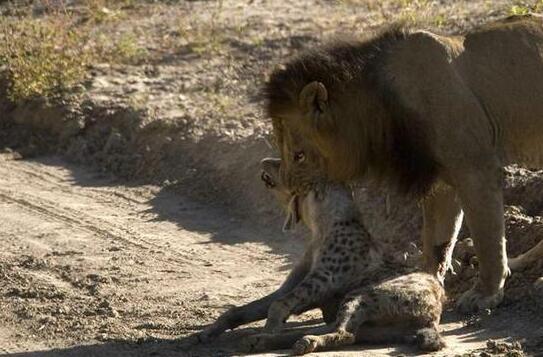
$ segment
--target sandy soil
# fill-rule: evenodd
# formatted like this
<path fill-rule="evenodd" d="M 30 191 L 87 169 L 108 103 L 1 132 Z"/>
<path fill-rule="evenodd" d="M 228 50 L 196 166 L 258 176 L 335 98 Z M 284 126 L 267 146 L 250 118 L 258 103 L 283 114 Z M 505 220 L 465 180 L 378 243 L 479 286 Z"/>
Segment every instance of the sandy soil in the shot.
<path fill-rule="evenodd" d="M 63 351 L 71 355 L 106 353 L 114 354 L 130 347 L 126 342 L 142 343 L 148 340 L 177 337 L 196 331 L 202 323 L 209 321 L 209 312 L 229 304 L 247 300 L 275 287 L 284 273 L 285 253 L 290 244 L 278 241 L 277 248 L 260 242 L 264 239 L 274 241 L 266 232 L 224 213 L 182 199 L 152 186 L 126 187 L 97 173 L 69 166 L 56 158 L 44 158 L 37 161 L 11 161 L 4 154 L 0 160 L 0 202 L 2 215 L 0 264 L 1 288 L 1 312 L 0 347 L 2 352 L 37 351 L 84 341 L 90 346 L 68 348 Z M 126 353 L 146 355 L 153 350 L 153 343 L 144 343 L 145 347 Z M 172 342 L 167 349 L 178 353 L 182 345 Z"/>

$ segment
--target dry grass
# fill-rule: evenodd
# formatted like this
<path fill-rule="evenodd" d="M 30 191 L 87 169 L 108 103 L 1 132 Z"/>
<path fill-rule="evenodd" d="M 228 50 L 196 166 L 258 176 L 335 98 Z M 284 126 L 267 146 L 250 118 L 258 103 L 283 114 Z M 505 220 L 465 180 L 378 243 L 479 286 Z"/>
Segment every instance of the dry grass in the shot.
<path fill-rule="evenodd" d="M 283 41 L 287 37 L 322 39 L 338 30 L 351 33 L 360 30 L 362 21 L 364 26 L 369 28 L 396 21 L 432 28 L 442 28 L 447 31 L 461 29 L 472 17 L 465 13 L 457 14 L 468 8 L 469 1 L 458 1 L 445 4 L 430 0 L 337 0 L 326 5 L 328 9 L 317 16 L 300 21 L 298 27 L 282 22 L 271 16 L 272 22 L 261 22 L 262 17 L 248 17 L 234 2 L 226 0 L 214 0 L 195 4 L 199 11 L 190 11 L 192 3 L 178 4 L 164 2 L 158 5 L 139 0 L 82 0 L 71 2 L 69 6 L 61 0 L 39 0 L 30 5 L 0 9 L 4 16 L 0 17 L 0 71 L 8 81 L 10 100 L 19 101 L 34 97 L 49 97 L 69 92 L 74 85 L 84 80 L 90 66 L 96 63 L 127 64 L 141 64 L 165 54 L 191 53 L 207 60 L 219 58 L 229 64 L 233 55 L 250 57 L 266 51 L 270 40 L 282 44 L 278 50 L 268 49 L 279 59 L 286 44 L 294 47 L 293 42 Z M 176 17 L 176 23 L 159 24 L 138 32 L 134 32 L 146 15 L 145 11 L 161 7 L 166 11 L 182 8 Z M 499 11 L 503 13 L 518 14 L 543 11 L 543 0 L 512 1 Z M 485 12 L 495 11 L 497 6 L 491 0 L 479 2 L 478 6 L 488 8 Z M 459 18 L 465 18 L 464 23 L 459 25 Z M 146 8 L 142 13 L 137 13 L 140 8 Z M 164 29 L 157 30 L 162 24 Z"/>
<path fill-rule="evenodd" d="M 8 80 L 8 95 L 11 100 L 16 101 L 37 96 L 53 96 L 61 93 L 82 80 L 92 57 L 87 45 L 88 37 L 82 32 L 65 24 L 69 19 L 64 16 L 56 15 L 47 19 L 2 19 L 0 23 L 1 38 L 0 51 L 0 58 L 4 71 L 4 75 Z"/>
<path fill-rule="evenodd" d="M 531 12 L 535 13 L 539 13 L 543 11 L 543 0 L 538 0 L 536 1 L 530 1 L 526 2 L 524 1 L 520 1 L 519 0 L 517 4 L 511 6 L 510 11 L 509 11 L 511 15 L 523 15 L 527 14 Z"/>
<path fill-rule="evenodd" d="M 0 19 L 0 71 L 7 82 L 9 99 L 16 102 L 35 97 L 52 97 L 64 94 L 84 79 L 91 64 L 103 62 L 116 63 L 137 63 L 143 60 L 147 53 L 138 43 L 133 35 L 124 33 L 117 36 L 109 36 L 94 30 L 97 24 L 117 20 L 123 16 L 123 8 L 130 5 L 131 1 L 85 0 L 78 8 L 72 9 L 65 7 L 62 1 L 43 0 L 34 9 L 40 10 L 37 16 L 30 11 L 15 11 L 13 16 L 5 16 Z M 115 7 L 107 7 L 112 3 Z"/>

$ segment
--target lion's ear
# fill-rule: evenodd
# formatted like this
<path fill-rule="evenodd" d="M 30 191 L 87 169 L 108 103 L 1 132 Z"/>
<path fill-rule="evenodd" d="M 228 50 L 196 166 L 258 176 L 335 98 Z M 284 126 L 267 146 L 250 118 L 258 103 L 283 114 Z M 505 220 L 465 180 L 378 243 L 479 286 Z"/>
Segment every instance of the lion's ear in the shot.
<path fill-rule="evenodd" d="M 310 113 L 321 114 L 327 110 L 328 100 L 328 93 L 326 88 L 323 83 L 317 81 L 313 81 L 305 86 L 300 93 L 299 98 L 299 104 L 302 109 L 306 112 Z"/>

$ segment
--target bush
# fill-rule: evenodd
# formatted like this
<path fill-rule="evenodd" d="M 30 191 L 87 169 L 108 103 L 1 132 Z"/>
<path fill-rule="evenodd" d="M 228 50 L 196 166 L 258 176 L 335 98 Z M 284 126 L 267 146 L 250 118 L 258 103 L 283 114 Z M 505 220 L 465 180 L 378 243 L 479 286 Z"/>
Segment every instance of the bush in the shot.
<path fill-rule="evenodd" d="M 8 81 L 8 97 L 15 102 L 29 98 L 41 96 L 48 97 L 56 95 L 68 89 L 74 84 L 82 80 L 85 76 L 90 59 L 90 50 L 86 47 L 87 39 L 82 32 L 72 28 L 66 16 L 56 16 L 38 20 L 29 18 L 9 19 L 0 19 L 0 61 L 4 74 Z"/>

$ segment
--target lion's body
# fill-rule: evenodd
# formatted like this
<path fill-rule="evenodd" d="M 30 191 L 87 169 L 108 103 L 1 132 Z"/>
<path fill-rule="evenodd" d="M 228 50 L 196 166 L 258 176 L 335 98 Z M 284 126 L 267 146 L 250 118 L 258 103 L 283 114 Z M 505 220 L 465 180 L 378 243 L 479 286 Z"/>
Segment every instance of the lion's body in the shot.
<path fill-rule="evenodd" d="M 508 273 L 503 221 L 502 166 L 513 162 L 543 168 L 543 37 L 543 17 L 530 15 L 509 18 L 482 27 L 462 36 L 440 36 L 429 32 L 394 29 L 368 40 L 339 43 L 303 54 L 273 73 L 267 86 L 268 112 L 272 119 L 290 187 L 303 191 L 314 178 L 324 174 L 332 180 L 345 181 L 367 177 L 379 182 L 388 182 L 400 190 L 423 198 L 425 259 L 428 269 L 442 280 L 464 213 L 473 237 L 480 263 L 480 272 L 478 284 L 460 300 L 465 309 L 495 306 L 502 299 L 504 281 Z M 300 156 L 299 151 L 305 154 L 303 162 L 293 159 Z"/>
<path fill-rule="evenodd" d="M 487 129 L 492 128 L 490 139 L 497 143 L 498 156 L 503 154 L 501 160 L 503 164 L 518 163 L 543 169 L 543 19 L 534 15 L 518 19 L 514 18 L 488 26 L 465 37 L 463 54 L 456 61 L 460 74 L 481 105 L 491 124 L 483 124 Z"/>

